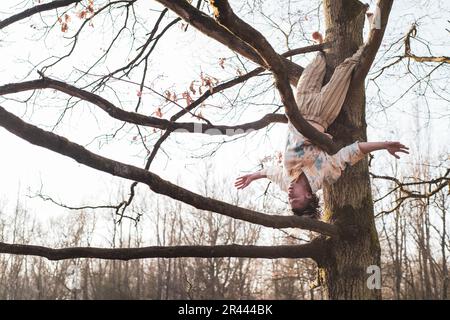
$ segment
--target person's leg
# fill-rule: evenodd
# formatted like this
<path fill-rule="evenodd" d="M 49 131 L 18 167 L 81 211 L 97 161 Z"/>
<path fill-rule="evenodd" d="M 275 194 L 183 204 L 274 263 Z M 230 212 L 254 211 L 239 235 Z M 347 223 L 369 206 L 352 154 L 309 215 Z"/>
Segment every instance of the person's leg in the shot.
<path fill-rule="evenodd" d="M 298 109 L 301 115 L 307 120 L 317 120 L 317 115 L 321 113 L 317 103 L 319 101 L 320 91 L 322 87 L 326 66 L 325 57 L 321 51 L 310 64 L 304 70 L 297 86 L 297 90 L 295 98 L 296 100 Z"/>
<path fill-rule="evenodd" d="M 333 122 L 338 115 L 341 109 L 347 93 L 351 80 L 353 70 L 360 60 L 360 58 L 363 47 L 360 47 L 354 55 L 346 59 L 338 66 L 336 68 L 330 80 L 322 89 L 320 93 L 320 101 L 321 117 L 327 128 L 332 122 Z"/>
<path fill-rule="evenodd" d="M 319 52 L 313 60 L 304 70 L 297 84 L 297 96 L 303 94 L 313 93 L 317 93 L 321 91 L 324 76 L 325 74 L 326 63 L 325 58 L 322 52 Z"/>
<path fill-rule="evenodd" d="M 309 115 L 309 119 L 317 122 L 322 125 L 326 130 L 339 114 L 347 94 L 348 89 L 351 81 L 353 71 L 360 61 L 361 55 L 366 47 L 363 45 L 350 57 L 344 60 L 335 70 L 330 80 L 321 90 L 319 94 L 309 95 L 304 95 L 303 98 L 304 104 L 305 114 Z M 368 14 L 370 29 L 380 29 L 380 11 L 378 6 L 375 14 Z M 324 67 L 321 81 L 323 81 L 323 76 L 325 73 L 325 59 L 323 59 Z"/>

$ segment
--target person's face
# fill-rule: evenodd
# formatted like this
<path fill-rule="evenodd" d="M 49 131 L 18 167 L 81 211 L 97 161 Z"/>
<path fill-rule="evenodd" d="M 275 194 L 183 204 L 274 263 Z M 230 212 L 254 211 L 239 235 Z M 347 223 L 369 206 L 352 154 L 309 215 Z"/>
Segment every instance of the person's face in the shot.
<path fill-rule="evenodd" d="M 288 189 L 288 197 L 289 205 L 290 203 L 292 209 L 302 209 L 306 207 L 309 203 L 312 197 L 311 193 L 307 190 L 307 187 L 303 184 L 299 182 L 291 182 L 291 183 Z"/>

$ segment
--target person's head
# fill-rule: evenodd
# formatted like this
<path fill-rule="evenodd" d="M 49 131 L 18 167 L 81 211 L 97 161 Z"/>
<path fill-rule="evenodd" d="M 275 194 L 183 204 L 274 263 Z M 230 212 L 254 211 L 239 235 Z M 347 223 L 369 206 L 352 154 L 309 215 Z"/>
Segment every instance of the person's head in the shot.
<path fill-rule="evenodd" d="M 288 189 L 288 200 L 292 210 L 295 215 L 311 215 L 317 217 L 319 213 L 318 211 L 319 205 L 319 200 L 317 196 L 312 192 L 309 184 L 305 176 L 301 175 L 298 179 L 292 182 L 291 183 Z"/>

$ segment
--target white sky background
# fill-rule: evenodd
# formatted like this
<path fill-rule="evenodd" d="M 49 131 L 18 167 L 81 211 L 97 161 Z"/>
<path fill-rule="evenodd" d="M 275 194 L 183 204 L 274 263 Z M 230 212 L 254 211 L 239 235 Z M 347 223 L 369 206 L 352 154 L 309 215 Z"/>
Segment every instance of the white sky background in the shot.
<path fill-rule="evenodd" d="M 64 212 L 61 208 L 38 199 L 27 199 L 25 195 L 33 195 L 43 185 L 43 193 L 72 206 L 109 204 L 122 184 L 123 196 L 127 196 L 130 182 L 80 165 L 73 160 L 50 151 L 30 144 L 0 128 L 0 201 L 9 209 L 13 209 L 17 196 L 32 211 L 43 217 L 57 216 Z M 401 100 L 381 113 L 377 100 L 377 87 L 370 82 L 367 92 L 368 140 L 399 140 L 411 147 L 413 154 L 402 158 L 398 164 L 417 161 L 414 151 L 420 144 L 422 152 L 434 157 L 438 154 L 448 153 L 450 118 L 449 103 L 439 99 L 429 99 L 429 107 L 413 93 L 417 86 Z M 202 71 L 223 81 L 235 77 L 235 70 L 232 66 L 236 61 L 233 52 L 189 27 L 186 33 L 180 31 L 180 26 L 175 26 L 159 42 L 151 58 L 146 84 L 161 92 L 171 88 L 181 94 Z M 27 75 L 33 65 L 52 55 L 62 55 L 68 50 L 66 37 L 73 33 L 80 21 L 71 10 L 72 19 L 67 33 L 61 33 L 58 24 L 45 40 L 34 41 L 40 33 L 31 27 L 42 28 L 42 20 L 37 16 L 9 26 L 0 33 L 0 48 L 2 63 L 0 67 L 0 84 L 39 78 L 35 71 Z M 450 3 L 446 1 L 417 1 L 395 0 L 384 44 L 390 44 L 405 34 L 413 22 L 420 18 L 418 30 L 419 36 L 431 42 L 433 56 L 448 55 L 450 46 L 447 19 Z M 285 125 L 277 124 L 266 136 L 266 129 L 231 144 L 225 144 L 210 161 L 214 167 L 213 175 L 217 181 L 226 181 L 232 189 L 232 181 L 239 173 L 255 170 L 263 157 L 283 148 Z M 162 147 L 171 156 L 170 161 L 161 150 L 151 167 L 151 171 L 186 188 L 198 191 L 199 173 L 204 171 L 205 165 L 203 160 L 190 157 L 191 152 L 211 139 L 198 134 L 174 134 Z M 78 74 L 73 67 L 84 69 L 98 57 L 109 42 L 113 31 L 110 18 L 93 20 L 94 27 L 87 27 L 73 56 L 47 71 L 46 75 L 73 83 Z M 55 132 L 85 146 L 99 135 L 114 132 L 121 124 L 113 120 L 97 107 L 84 103 L 79 103 L 67 113 Z M 26 121 L 49 131 L 57 121 L 69 96 L 47 89 L 26 106 L 0 98 L 1 105 Z M 136 134 L 134 126 L 128 126 L 110 144 L 95 142 L 86 146 L 89 150 L 116 160 L 142 167 L 145 162 L 143 148 L 131 138 Z M 253 105 L 240 117 L 232 114 L 216 116 L 218 109 L 206 106 L 202 114 L 215 123 L 236 124 L 255 120 L 274 110 L 273 106 Z M 111 81 L 121 102 L 109 91 L 101 92 L 103 97 L 128 110 L 133 110 L 137 100 L 138 85 L 126 85 Z M 258 18 L 254 21 L 244 15 L 249 10 L 243 5 L 237 12 L 263 33 L 280 53 L 287 50 L 280 33 L 272 28 L 266 19 Z M 121 45 L 115 48 L 106 62 L 92 72 L 104 73 L 126 63 L 123 57 L 133 57 L 135 52 L 127 41 L 125 32 Z M 400 79 L 380 77 L 378 83 L 384 92 L 383 99 L 394 101 L 415 81 L 409 76 Z M 149 9 L 160 9 L 159 5 L 152 1 L 138 1 L 137 6 L 140 16 L 149 16 L 147 28 L 151 28 L 158 14 Z M 162 99 L 144 89 L 141 113 L 150 114 L 162 103 Z M 17 3 L 29 8 L 32 1 L 0 1 L 0 20 L 19 10 L 11 9 Z M 323 23 L 314 11 L 302 25 L 307 35 L 318 29 L 324 32 Z M 383 168 L 392 166 L 395 159 L 376 153 L 375 172 L 383 173 Z M 438 71 L 431 76 L 442 90 L 447 90 L 448 76 L 444 71 Z M 278 93 L 272 92 L 251 101 L 255 103 L 278 103 Z M 418 55 L 428 55 L 426 49 L 413 42 L 413 52 Z M 266 88 L 271 82 L 266 77 L 250 80 Z M 229 103 L 219 95 L 206 102 L 218 105 Z M 54 11 L 43 14 L 47 23 L 55 23 L 56 15 Z M 269 6 L 267 12 L 275 12 L 277 19 L 284 14 L 284 9 Z M 386 73 L 405 73 L 405 64 L 400 64 Z M 164 117 L 179 110 L 174 105 L 163 108 Z M 300 38 L 290 45 L 294 48 L 311 44 Z M 314 54 L 293 58 L 305 65 Z M 303 2 L 299 0 L 293 11 L 300 10 L 308 11 Z M 225 71 L 220 68 L 217 60 L 226 56 Z M 429 130 L 416 134 L 416 129 L 429 123 Z M 386 60 L 377 61 L 373 71 L 386 64 Z M 116 30 L 121 26 L 120 16 L 114 20 Z M 245 88 L 240 94 L 247 95 L 258 90 L 260 86 L 250 92 Z M 418 124 L 413 120 L 417 111 L 421 120 Z M 181 121 L 198 121 L 188 115 Z M 30 96 L 28 92 L 13 97 L 24 98 Z M 110 30 L 109 34 L 101 34 L 101 29 Z M 233 8 L 238 8 L 237 1 L 232 1 Z M 232 98 L 237 91 L 227 91 Z M 254 64 L 247 63 L 250 71 Z"/>

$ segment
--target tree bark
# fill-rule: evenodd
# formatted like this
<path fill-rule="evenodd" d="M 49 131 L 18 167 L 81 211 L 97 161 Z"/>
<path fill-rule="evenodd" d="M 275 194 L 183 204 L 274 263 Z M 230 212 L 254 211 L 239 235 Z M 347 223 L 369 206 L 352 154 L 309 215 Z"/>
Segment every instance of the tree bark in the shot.
<path fill-rule="evenodd" d="M 327 253 L 319 263 L 320 281 L 326 292 L 329 299 L 381 299 L 381 290 L 370 289 L 367 284 L 368 277 L 367 268 L 372 265 L 380 266 L 380 245 L 375 225 L 367 158 L 344 172 L 341 178 L 331 186 L 325 186 L 324 190 L 325 210 L 325 221 L 333 222 L 344 230 L 343 238 L 339 240 L 328 239 Z M 329 79 L 335 67 L 347 57 L 351 56 L 363 42 L 362 32 L 364 25 L 366 7 L 357 0 L 324 0 L 324 11 L 326 27 L 326 41 L 334 44 L 326 53 L 328 73 L 325 79 Z M 357 140 L 366 142 L 365 96 L 363 80 L 356 84 L 353 80 L 340 114 L 329 130 L 340 145 L 347 145 Z"/>

